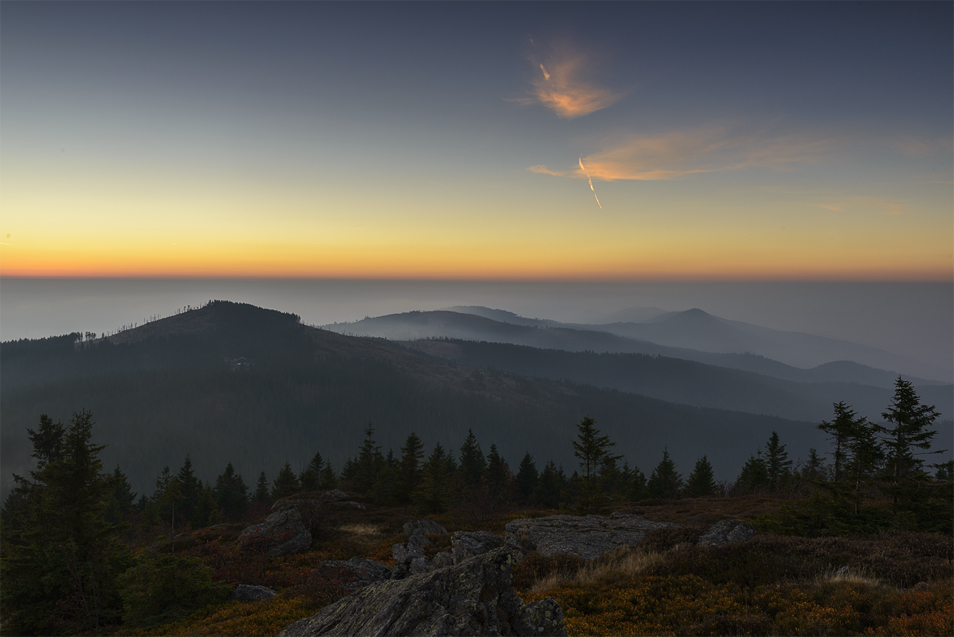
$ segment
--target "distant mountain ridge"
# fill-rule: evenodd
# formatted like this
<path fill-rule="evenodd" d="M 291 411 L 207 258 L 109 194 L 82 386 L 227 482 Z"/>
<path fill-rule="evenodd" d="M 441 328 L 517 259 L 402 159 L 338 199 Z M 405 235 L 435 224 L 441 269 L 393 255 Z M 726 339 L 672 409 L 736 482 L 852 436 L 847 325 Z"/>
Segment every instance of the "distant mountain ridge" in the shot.
<path fill-rule="evenodd" d="M 323 326 L 327 329 L 341 333 L 399 340 L 446 338 L 507 343 L 549 349 L 660 355 L 744 370 L 802 382 L 839 381 L 892 386 L 899 373 L 837 357 L 844 351 L 864 353 L 874 349 L 831 339 L 792 332 L 782 332 L 719 319 L 699 309 L 661 315 L 645 324 L 627 323 L 604 325 L 569 324 L 540 319 L 527 319 L 502 310 L 459 305 L 460 312 L 445 310 L 394 314 Z M 791 341 L 808 349 L 829 351 L 828 360 L 805 368 L 781 361 L 757 350 L 784 350 Z M 920 384 L 948 384 L 934 377 L 923 378 L 902 370 L 902 374 Z M 884 351 L 885 358 L 895 356 Z"/>

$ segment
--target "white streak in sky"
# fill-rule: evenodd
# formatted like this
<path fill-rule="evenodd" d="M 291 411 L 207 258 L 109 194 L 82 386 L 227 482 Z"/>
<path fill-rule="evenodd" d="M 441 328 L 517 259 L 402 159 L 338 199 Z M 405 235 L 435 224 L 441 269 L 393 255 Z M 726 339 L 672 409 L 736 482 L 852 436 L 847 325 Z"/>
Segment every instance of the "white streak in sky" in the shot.
<path fill-rule="evenodd" d="M 551 76 L 550 75 L 547 71 L 543 64 L 541 62 L 540 66 L 540 70 L 541 69 L 546 80 L 549 81 Z"/>
<path fill-rule="evenodd" d="M 597 203 L 602 211 L 602 207 L 599 201 L 598 197 L 595 192 L 595 188 L 593 187 L 592 180 L 584 165 L 582 161 L 582 157 L 580 155 L 579 161 L 579 165 L 582 172 L 587 176 L 590 189 L 594 193 L 594 197 Z"/>

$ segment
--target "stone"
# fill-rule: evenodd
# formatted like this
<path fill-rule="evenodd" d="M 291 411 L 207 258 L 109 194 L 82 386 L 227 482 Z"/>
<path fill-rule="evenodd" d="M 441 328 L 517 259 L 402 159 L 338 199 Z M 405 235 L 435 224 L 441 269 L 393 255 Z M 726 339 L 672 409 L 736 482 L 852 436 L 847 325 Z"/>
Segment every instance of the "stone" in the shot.
<path fill-rule="evenodd" d="M 346 493 L 337 489 L 333 489 L 322 493 L 316 497 L 306 498 L 289 497 L 280 499 L 275 502 L 272 507 L 272 511 L 292 506 L 309 508 L 310 509 L 320 509 L 326 506 L 343 506 L 357 508 L 363 510 L 367 508 L 365 504 L 351 501 Z"/>
<path fill-rule="evenodd" d="M 304 525 L 299 510 L 292 505 L 272 513 L 261 523 L 250 526 L 243 530 L 238 540 L 240 545 L 252 545 L 263 546 L 269 556 L 279 556 L 304 550 L 310 546 L 313 538 L 310 532 Z"/>
<path fill-rule="evenodd" d="M 512 569 L 515 559 L 504 549 L 498 549 L 469 559 L 459 564 L 400 580 L 374 583 L 328 606 L 317 614 L 289 625 L 278 637 L 311 637 L 319 635 L 432 636 L 487 635 L 566 636 L 562 610 L 552 598 L 525 605 L 512 589 Z"/>
<path fill-rule="evenodd" d="M 345 582 L 344 586 L 348 591 L 353 591 L 375 582 L 390 579 L 393 568 L 383 563 L 358 557 L 354 557 L 346 561 L 338 560 L 330 560 L 322 562 L 319 566 L 318 571 L 333 575 L 340 575 Z"/>
<path fill-rule="evenodd" d="M 263 586 L 255 585 L 239 584 L 229 596 L 229 600 L 236 600 L 242 602 L 253 602 L 265 600 L 275 596 L 277 593 L 272 589 Z"/>
<path fill-rule="evenodd" d="M 414 559 L 425 558 L 424 550 L 418 545 L 410 543 L 400 543 L 392 545 L 392 553 L 397 564 L 409 565 Z"/>
<path fill-rule="evenodd" d="M 434 521 L 429 519 L 424 519 L 416 521 L 411 521 L 404 524 L 403 529 L 404 533 L 409 536 L 432 534 L 447 534 L 447 530 L 443 527 Z"/>
<path fill-rule="evenodd" d="M 723 520 L 712 525 L 697 541 L 697 546 L 704 547 L 713 547 L 742 542 L 748 540 L 755 534 L 755 530 L 741 522 L 733 520 Z"/>
<path fill-rule="evenodd" d="M 589 561 L 624 546 L 638 546 L 649 531 L 660 528 L 669 528 L 677 525 L 650 521 L 640 516 L 614 512 L 610 517 L 594 515 L 581 516 L 557 515 L 540 518 L 515 520 L 506 524 L 506 543 L 515 549 L 528 552 L 534 550 L 546 557 L 562 554 L 576 555 Z"/>
<path fill-rule="evenodd" d="M 504 546 L 505 538 L 484 531 L 470 532 L 458 531 L 451 536 L 453 563 L 458 564 L 470 558 Z"/>

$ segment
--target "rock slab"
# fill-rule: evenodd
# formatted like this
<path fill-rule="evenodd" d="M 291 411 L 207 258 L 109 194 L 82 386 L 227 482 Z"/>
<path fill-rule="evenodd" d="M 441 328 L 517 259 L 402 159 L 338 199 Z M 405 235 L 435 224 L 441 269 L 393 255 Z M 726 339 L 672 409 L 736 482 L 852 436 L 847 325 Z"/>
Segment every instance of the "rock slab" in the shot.
<path fill-rule="evenodd" d="M 262 523 L 250 526 L 243 530 L 238 540 L 240 545 L 262 545 L 269 556 L 279 556 L 304 550 L 310 546 L 313 538 L 309 530 L 304 526 L 300 513 L 296 507 L 290 506 L 269 514 Z"/>
<path fill-rule="evenodd" d="M 712 525 L 697 541 L 697 546 L 704 547 L 712 547 L 741 542 L 748 540 L 755 534 L 755 530 L 741 522 L 733 520 L 723 520 Z"/>
<path fill-rule="evenodd" d="M 253 602 L 265 600 L 275 596 L 277 593 L 273 589 L 263 586 L 255 585 L 239 584 L 229 596 L 229 600 L 236 600 L 242 602 Z"/>
<path fill-rule="evenodd" d="M 320 635 L 405 636 L 462 636 L 479 635 L 566 636 L 562 610 L 553 598 L 525 605 L 512 589 L 512 567 L 515 561 L 506 549 L 497 549 L 455 565 L 399 580 L 394 580 L 372 584 L 327 607 L 317 614 L 289 625 L 278 637 L 311 637 Z"/>
<path fill-rule="evenodd" d="M 506 524 L 506 540 L 508 545 L 525 552 L 536 551 L 546 557 L 562 554 L 576 555 L 586 560 L 594 559 L 625 546 L 638 546 L 649 531 L 660 528 L 673 527 L 677 525 L 650 521 L 640 516 L 620 513 L 614 513 L 608 517 L 593 515 L 582 516 L 558 515 L 532 519 L 518 519 Z"/>

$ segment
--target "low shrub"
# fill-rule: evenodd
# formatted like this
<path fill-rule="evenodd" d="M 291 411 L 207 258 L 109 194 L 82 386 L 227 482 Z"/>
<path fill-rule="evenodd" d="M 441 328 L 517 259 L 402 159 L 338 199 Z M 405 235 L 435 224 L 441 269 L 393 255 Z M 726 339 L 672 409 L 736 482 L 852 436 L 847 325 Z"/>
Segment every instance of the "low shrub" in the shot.
<path fill-rule="evenodd" d="M 123 604 L 123 621 L 126 626 L 147 627 L 183 618 L 193 610 L 225 600 L 232 587 L 212 581 L 212 571 L 197 558 L 168 554 L 144 555 L 138 559 L 138 563 L 120 576 L 117 581 Z"/>

